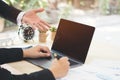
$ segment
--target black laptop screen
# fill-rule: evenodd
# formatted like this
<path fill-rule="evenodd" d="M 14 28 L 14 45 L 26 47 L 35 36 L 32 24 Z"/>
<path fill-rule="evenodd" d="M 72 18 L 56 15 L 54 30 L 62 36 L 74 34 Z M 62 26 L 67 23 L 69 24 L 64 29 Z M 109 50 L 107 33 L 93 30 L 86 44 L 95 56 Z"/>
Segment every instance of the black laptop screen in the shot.
<path fill-rule="evenodd" d="M 57 32 L 52 46 L 52 50 L 58 51 L 70 57 L 72 57 L 72 58 L 84 63 L 87 55 L 88 51 L 92 38 L 95 28 L 90 26 L 79 23 L 74 22 L 72 21 L 61 19 L 59 24 Z"/>

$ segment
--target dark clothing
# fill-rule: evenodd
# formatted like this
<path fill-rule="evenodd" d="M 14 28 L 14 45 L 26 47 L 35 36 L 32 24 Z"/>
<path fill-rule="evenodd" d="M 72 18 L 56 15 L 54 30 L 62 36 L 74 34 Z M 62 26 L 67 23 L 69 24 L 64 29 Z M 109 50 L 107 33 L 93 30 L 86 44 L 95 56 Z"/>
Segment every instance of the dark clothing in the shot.
<path fill-rule="evenodd" d="M 55 79 L 52 73 L 48 69 L 44 69 L 44 70 L 32 73 L 28 75 L 29 74 L 18 75 L 14 75 L 12 74 L 7 70 L 0 67 L 0 80 L 55 80 Z M 0 65 L 6 63 L 15 61 L 22 60 L 23 58 L 23 52 L 21 48 L 15 48 L 9 49 L 1 48 L 0 51 Z M 11 21 L 15 23 L 17 23 L 16 20 L 16 19 L 18 15 L 21 11 L 11 6 L 9 6 L 1 0 L 0 1 L 0 16 L 2 16 L 2 17 Z"/>
<path fill-rule="evenodd" d="M 17 23 L 17 21 L 16 21 L 18 14 L 22 11 L 20 10 L 19 10 L 11 6 L 9 6 L 1 0 L 0 1 L 0 16 L 15 23 Z"/>
<path fill-rule="evenodd" d="M 55 80 L 54 76 L 53 75 L 48 69 L 44 69 L 44 70 L 32 73 L 28 75 L 29 74 L 15 75 L 11 74 L 8 70 L 1 68 L 0 69 L 0 80 Z M 14 61 L 22 60 L 23 58 L 23 52 L 21 48 L 16 48 L 6 49 L 8 48 L 4 49 L 6 48 L 1 48 L 0 51 L 0 64 L 2 64 Z"/>

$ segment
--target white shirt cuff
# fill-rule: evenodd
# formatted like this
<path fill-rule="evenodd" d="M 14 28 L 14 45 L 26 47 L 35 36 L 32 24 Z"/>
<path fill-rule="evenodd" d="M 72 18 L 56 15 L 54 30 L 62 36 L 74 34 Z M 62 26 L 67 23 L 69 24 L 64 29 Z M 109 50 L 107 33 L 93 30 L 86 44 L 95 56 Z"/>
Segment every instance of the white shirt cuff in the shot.
<path fill-rule="evenodd" d="M 17 25 L 20 26 L 21 26 L 22 22 L 22 19 L 25 13 L 26 12 L 20 12 L 17 17 Z"/>

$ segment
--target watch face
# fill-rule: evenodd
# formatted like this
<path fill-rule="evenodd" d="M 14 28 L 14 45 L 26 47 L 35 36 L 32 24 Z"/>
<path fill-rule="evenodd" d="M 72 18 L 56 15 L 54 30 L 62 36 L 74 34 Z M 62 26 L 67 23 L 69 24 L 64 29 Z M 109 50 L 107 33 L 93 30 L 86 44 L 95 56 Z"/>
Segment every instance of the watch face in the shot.
<path fill-rule="evenodd" d="M 23 38 L 26 40 L 31 40 L 34 36 L 34 30 L 30 27 L 25 27 L 23 31 Z"/>

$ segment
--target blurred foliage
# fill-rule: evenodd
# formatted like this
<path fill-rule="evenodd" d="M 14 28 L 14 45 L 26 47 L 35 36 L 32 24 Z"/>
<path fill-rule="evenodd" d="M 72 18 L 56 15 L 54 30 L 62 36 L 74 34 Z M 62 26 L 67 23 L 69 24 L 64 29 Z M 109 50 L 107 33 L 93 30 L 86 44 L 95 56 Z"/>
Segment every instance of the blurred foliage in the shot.
<path fill-rule="evenodd" d="M 33 8 L 32 9 L 34 8 L 43 7 L 45 7 L 43 8 L 47 7 L 47 1 L 45 0 L 4 0 L 6 3 L 19 9 L 25 10 Z"/>
<path fill-rule="evenodd" d="M 99 0 L 99 4 L 101 4 L 99 6 L 101 13 L 106 15 L 107 14 L 120 14 L 120 0 Z M 113 1 L 113 4 L 115 5 L 111 5 L 110 1 Z"/>

